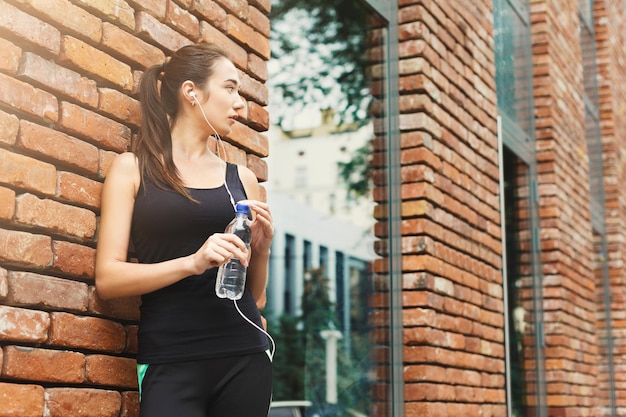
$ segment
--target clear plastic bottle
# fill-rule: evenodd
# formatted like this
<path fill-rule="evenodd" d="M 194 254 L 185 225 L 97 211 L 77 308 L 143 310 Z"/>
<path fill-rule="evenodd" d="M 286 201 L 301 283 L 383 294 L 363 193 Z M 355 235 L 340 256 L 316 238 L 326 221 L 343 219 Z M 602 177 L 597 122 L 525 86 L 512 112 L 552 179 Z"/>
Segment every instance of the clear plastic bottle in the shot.
<path fill-rule="evenodd" d="M 221 298 L 227 298 L 233 300 L 237 300 L 241 298 L 245 289 L 246 273 L 247 268 L 237 259 L 231 259 L 231 261 L 220 266 L 217 273 L 216 286 L 216 295 Z M 232 233 L 238 236 L 245 244 L 247 248 L 249 248 L 251 237 L 250 221 L 249 220 L 250 210 L 248 205 L 237 203 L 235 217 L 226 228 L 225 233 Z"/>

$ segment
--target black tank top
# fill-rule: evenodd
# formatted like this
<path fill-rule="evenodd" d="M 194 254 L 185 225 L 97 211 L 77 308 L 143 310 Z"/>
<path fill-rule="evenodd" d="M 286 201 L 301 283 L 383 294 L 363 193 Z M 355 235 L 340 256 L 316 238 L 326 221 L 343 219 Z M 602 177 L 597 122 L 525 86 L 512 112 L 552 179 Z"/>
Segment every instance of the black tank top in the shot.
<path fill-rule="evenodd" d="M 215 293 L 216 267 L 199 275 L 190 276 L 172 285 L 142 296 L 141 312 L 138 335 L 138 363 L 159 363 L 205 359 L 254 353 L 266 350 L 268 346 L 266 336 L 241 317 L 231 300 L 218 298 Z M 155 263 L 189 255 L 197 251 L 211 234 L 223 232 L 228 223 L 234 218 L 234 210 L 225 186 L 209 189 L 187 189 L 198 203 L 192 202 L 176 192 L 164 190 L 151 183 L 142 183 L 136 197 L 132 220 L 131 239 L 135 249 L 135 255 L 139 263 Z M 235 201 L 246 199 L 246 195 L 235 164 L 227 164 L 226 181 Z M 262 328 L 260 313 L 250 292 L 246 290 L 242 298 L 237 302 L 243 314 Z"/>

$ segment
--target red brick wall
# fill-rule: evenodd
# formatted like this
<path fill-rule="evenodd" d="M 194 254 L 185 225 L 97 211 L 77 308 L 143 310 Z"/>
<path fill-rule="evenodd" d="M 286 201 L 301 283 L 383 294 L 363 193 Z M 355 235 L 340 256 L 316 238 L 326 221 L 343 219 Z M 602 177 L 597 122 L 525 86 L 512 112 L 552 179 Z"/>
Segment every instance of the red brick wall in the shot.
<path fill-rule="evenodd" d="M 611 287 L 611 308 L 614 363 L 616 388 L 614 392 L 617 396 L 618 416 L 626 416 L 626 329 L 626 203 L 626 190 L 623 185 L 626 181 L 626 74 L 624 67 L 626 60 L 626 14 L 624 2 L 620 0 L 612 0 L 602 1 L 596 0 L 594 11 L 595 15 L 599 82 L 599 97 L 604 156 L 604 185 L 606 196 L 606 223 L 609 247 L 607 260 Z M 601 387 L 606 397 L 608 388 L 606 369 L 601 368 Z M 600 326 L 605 327 L 605 316 L 599 315 Z M 606 350 L 601 350 L 601 360 L 606 361 Z"/>
<path fill-rule="evenodd" d="M 413 417 L 468 416 L 506 416 L 505 398 L 501 242 L 499 200 L 495 73 L 491 0 L 463 1 L 400 1 L 399 20 L 400 114 L 402 175 L 402 223 L 405 390 L 405 415 Z"/>
<path fill-rule="evenodd" d="M 213 41 L 227 48 L 241 73 L 242 94 L 247 101 L 247 117 L 232 133 L 226 150 L 232 161 L 248 165 L 262 181 L 267 178 L 267 168 L 262 158 L 268 154 L 267 138 L 262 134 L 268 127 L 266 78 L 269 53 L 269 0 L 221 0 L 197 2 L 190 0 L 109 1 L 87 0 L 0 0 L 0 195 L 0 416 L 137 416 L 136 378 L 133 357 L 136 350 L 137 299 L 103 302 L 94 294 L 94 257 L 97 235 L 99 199 L 102 181 L 114 155 L 127 149 L 141 122 L 136 92 L 143 68 L 163 62 L 167 55 L 181 46 L 198 41 Z"/>
<path fill-rule="evenodd" d="M 549 415 L 598 416 L 598 340 L 595 314 L 597 310 L 593 258 L 593 235 L 590 218 L 589 170 L 584 120 L 582 54 L 579 34 L 578 3 L 567 0 L 545 0 L 532 3 L 533 44 L 537 157 L 539 174 L 538 187 L 540 212 L 541 256 L 543 280 L 546 384 Z"/>

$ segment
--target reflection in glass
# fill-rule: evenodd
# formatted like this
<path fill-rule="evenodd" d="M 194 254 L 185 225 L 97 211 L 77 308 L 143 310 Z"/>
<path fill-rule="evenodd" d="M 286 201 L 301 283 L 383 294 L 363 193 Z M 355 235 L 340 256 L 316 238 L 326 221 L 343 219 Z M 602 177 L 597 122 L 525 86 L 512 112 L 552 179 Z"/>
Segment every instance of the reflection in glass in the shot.
<path fill-rule="evenodd" d="M 512 417 L 535 417 L 536 413 L 536 373 L 535 332 L 533 308 L 532 247 L 531 243 L 530 216 L 528 193 L 528 167 L 510 151 L 505 147 L 503 162 L 504 162 L 505 204 L 506 252 L 507 256 L 506 269 L 508 300 L 507 306 L 508 320 L 507 330 L 509 339 L 508 356 L 511 386 L 510 385 Z"/>
<path fill-rule="evenodd" d="M 269 64 L 270 114 L 272 125 L 269 132 L 270 152 L 268 159 L 269 180 L 265 185 L 275 221 L 275 235 L 270 262 L 270 276 L 265 312 L 269 330 L 276 341 L 273 415 L 278 416 L 290 403 L 299 408 L 302 415 L 372 417 L 389 416 L 389 339 L 387 274 L 384 268 L 386 230 L 385 151 L 384 76 L 384 24 L 365 7 L 356 1 L 282 1 L 272 4 L 272 60 Z"/>

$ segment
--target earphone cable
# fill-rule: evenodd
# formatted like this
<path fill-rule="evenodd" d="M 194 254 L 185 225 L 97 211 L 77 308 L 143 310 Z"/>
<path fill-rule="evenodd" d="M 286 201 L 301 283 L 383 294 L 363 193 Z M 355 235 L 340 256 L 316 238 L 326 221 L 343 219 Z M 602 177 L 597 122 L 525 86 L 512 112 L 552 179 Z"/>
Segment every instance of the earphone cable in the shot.
<path fill-rule="evenodd" d="M 233 300 L 233 302 L 238 312 L 241 316 L 243 318 L 249 323 L 264 334 L 265 334 L 271 343 L 272 347 L 268 353 L 271 362 L 273 359 L 276 347 L 274 339 L 273 339 L 269 333 L 250 320 L 248 317 L 246 317 L 240 309 L 238 305 L 237 300 Z"/>

